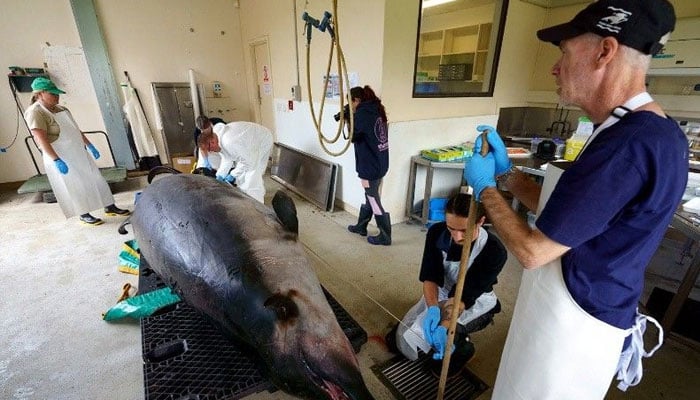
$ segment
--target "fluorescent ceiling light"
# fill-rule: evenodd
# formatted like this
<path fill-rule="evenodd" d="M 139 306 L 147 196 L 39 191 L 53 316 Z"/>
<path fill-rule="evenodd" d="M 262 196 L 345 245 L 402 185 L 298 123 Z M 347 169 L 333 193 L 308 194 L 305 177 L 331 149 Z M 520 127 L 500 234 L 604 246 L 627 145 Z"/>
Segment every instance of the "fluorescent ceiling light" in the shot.
<path fill-rule="evenodd" d="M 456 0 L 423 0 L 422 3 L 422 7 L 423 9 L 443 4 L 448 3 L 455 1 Z"/>

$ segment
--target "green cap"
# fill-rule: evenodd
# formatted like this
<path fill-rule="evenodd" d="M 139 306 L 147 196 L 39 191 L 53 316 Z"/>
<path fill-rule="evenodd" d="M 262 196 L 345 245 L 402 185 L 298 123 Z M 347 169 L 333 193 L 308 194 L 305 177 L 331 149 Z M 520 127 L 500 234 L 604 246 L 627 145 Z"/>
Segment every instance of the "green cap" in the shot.
<path fill-rule="evenodd" d="M 67 93 L 57 88 L 55 84 L 49 79 L 44 77 L 38 77 L 32 82 L 31 87 L 33 91 L 45 91 L 56 95 L 61 94 Z"/>

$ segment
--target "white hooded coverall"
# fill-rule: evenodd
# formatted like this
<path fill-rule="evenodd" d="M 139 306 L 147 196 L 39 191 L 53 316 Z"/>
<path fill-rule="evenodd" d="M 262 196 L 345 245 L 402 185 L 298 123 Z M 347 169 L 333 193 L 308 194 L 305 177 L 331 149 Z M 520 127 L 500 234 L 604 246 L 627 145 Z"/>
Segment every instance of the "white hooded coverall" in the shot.
<path fill-rule="evenodd" d="M 221 162 L 217 171 L 217 177 L 225 178 L 229 174 L 235 177 L 235 183 L 245 193 L 263 203 L 265 192 L 263 177 L 272 148 L 273 138 L 272 132 L 268 128 L 255 123 L 243 121 L 238 121 L 225 124 L 221 123 L 214 125 L 213 130 L 219 141 Z"/>

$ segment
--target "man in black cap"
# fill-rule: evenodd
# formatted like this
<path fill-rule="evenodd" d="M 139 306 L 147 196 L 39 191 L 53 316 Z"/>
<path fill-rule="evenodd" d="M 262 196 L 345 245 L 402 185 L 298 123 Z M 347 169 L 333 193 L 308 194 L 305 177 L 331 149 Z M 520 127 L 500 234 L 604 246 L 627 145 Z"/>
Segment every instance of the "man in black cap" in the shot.
<path fill-rule="evenodd" d="M 489 154 L 480 156 L 481 138 L 475 143 L 474 156 L 465 167 L 465 178 L 473 188 L 504 244 L 526 269 L 524 273 L 493 393 L 493 399 L 603 399 L 616 372 L 621 391 L 638 383 L 642 376 L 641 358 L 655 352 L 645 352 L 642 339 L 647 321 L 657 322 L 639 313 L 637 306 L 644 284 L 644 271 L 663 236 L 685 189 L 688 171 L 688 144 L 676 122 L 669 118 L 645 90 L 645 76 L 652 56 L 662 48 L 675 24 L 674 8 L 665 0 L 600 0 L 586 7 L 569 22 L 541 30 L 537 34 L 539 39 L 557 45 L 563 53 L 552 69 L 561 103 L 579 106 L 597 126 L 578 158 L 567 167 L 549 167 L 541 188 L 512 168 L 504 145 L 495 131 L 488 132 Z M 532 229 L 516 215 L 496 189 L 497 179 L 529 209 L 538 211 L 536 228 Z"/>

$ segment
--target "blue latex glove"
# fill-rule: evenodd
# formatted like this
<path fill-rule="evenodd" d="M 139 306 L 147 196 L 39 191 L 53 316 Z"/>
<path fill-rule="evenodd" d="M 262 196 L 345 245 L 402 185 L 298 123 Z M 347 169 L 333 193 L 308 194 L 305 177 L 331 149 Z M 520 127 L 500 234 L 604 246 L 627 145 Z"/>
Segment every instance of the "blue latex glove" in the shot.
<path fill-rule="evenodd" d="M 422 324 L 424 336 L 426 341 L 432 346 L 434 345 L 433 340 L 433 333 L 438 326 L 441 320 L 441 315 L 439 306 L 434 305 L 429 307 L 423 320 Z"/>
<path fill-rule="evenodd" d="M 226 182 L 232 184 L 236 183 L 235 182 L 235 177 L 229 174 L 225 176 L 216 175 L 216 179 L 221 182 Z"/>
<path fill-rule="evenodd" d="M 54 161 L 55 166 L 60 173 L 64 175 L 68 173 L 69 169 L 67 165 L 62 159 L 58 158 Z"/>
<path fill-rule="evenodd" d="M 488 187 L 496 187 L 495 174 L 495 164 L 494 155 L 490 152 L 485 156 L 481 156 L 476 150 L 471 158 L 465 163 L 464 178 L 473 189 L 473 192 L 477 201 L 479 201 L 481 192 Z"/>
<path fill-rule="evenodd" d="M 433 334 L 433 346 L 435 350 L 432 356 L 434 360 L 439 360 L 443 359 L 447 342 L 448 335 L 447 328 L 442 326 L 438 326 L 435 330 Z M 453 352 L 455 348 L 454 343 L 452 346 L 451 353 Z"/>
<path fill-rule="evenodd" d="M 507 149 L 499 134 L 494 127 L 487 125 L 479 125 L 476 129 L 480 132 L 487 131 L 487 139 L 489 146 L 489 151 L 493 153 L 495 161 L 495 175 L 497 176 L 507 172 L 512 168 L 512 163 L 508 156 Z M 474 153 L 480 152 L 482 144 L 482 137 L 480 133 L 475 140 Z"/>
<path fill-rule="evenodd" d="M 207 156 L 206 158 L 205 156 L 204 161 L 204 167 L 208 169 L 213 169 L 211 164 L 210 163 Z"/>
<path fill-rule="evenodd" d="M 92 154 L 92 155 L 94 158 L 96 160 L 100 158 L 100 153 L 92 143 L 89 143 L 86 147 Z"/>

